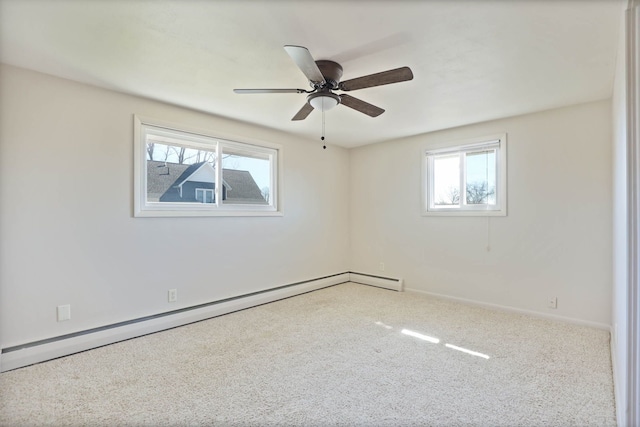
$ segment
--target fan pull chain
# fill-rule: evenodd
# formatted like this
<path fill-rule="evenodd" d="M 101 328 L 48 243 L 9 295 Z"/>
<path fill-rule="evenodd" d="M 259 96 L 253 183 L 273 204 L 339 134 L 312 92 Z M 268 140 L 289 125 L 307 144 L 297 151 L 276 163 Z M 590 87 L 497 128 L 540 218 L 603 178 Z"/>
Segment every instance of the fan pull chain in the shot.
<path fill-rule="evenodd" d="M 324 141 L 325 139 L 325 115 L 324 102 L 324 98 L 320 101 L 322 101 L 322 133 L 321 140 Z M 327 144 L 323 145 L 323 149 L 326 149 L 326 145 Z"/>

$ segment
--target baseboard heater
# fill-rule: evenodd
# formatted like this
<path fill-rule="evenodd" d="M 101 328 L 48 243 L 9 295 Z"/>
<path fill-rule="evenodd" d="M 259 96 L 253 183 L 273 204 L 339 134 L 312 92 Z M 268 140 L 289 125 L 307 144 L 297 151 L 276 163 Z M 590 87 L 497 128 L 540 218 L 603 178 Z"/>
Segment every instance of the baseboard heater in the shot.
<path fill-rule="evenodd" d="M 403 291 L 403 279 L 386 277 L 362 273 L 350 272 L 349 274 L 351 282 L 373 286 L 379 287 L 392 290 L 399 291 Z"/>
<path fill-rule="evenodd" d="M 11 370 L 129 339 L 207 319 L 316 290 L 350 281 L 350 273 L 346 272 L 319 278 L 290 284 L 266 290 L 208 303 L 122 322 L 11 347 L 3 348 L 0 354 L 0 372 Z"/>

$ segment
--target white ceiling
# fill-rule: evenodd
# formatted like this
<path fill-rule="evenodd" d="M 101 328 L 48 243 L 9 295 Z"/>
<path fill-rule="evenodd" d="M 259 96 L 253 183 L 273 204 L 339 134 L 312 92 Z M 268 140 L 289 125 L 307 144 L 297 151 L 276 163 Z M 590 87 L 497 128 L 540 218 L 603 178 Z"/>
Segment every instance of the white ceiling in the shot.
<path fill-rule="evenodd" d="M 290 121 L 306 100 L 304 94 L 233 94 L 233 88 L 308 88 L 307 80 L 282 47 L 286 44 L 306 46 L 315 58 L 338 61 L 344 68 L 343 80 L 408 65 L 416 77 L 411 81 L 348 93 L 387 110 L 375 119 L 341 105 L 325 114 L 327 143 L 351 147 L 519 114 L 607 98 L 611 96 L 623 5 L 623 0 L 370 1 L 327 1 L 117 0 L 0 0 L 0 61 L 9 64 L 273 128 L 318 142 L 321 132 L 321 113 L 314 111 L 305 121 Z"/>

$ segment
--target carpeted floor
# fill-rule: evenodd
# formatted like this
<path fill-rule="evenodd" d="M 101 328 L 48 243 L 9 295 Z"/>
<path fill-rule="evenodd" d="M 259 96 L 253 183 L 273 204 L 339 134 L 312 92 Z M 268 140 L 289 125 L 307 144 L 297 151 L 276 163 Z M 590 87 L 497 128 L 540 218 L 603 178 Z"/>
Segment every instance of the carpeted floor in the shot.
<path fill-rule="evenodd" d="M 413 293 L 401 293 L 355 284 L 344 284 L 213 319 L 0 374 L 0 425 L 171 426 L 175 425 L 300 426 L 361 425 L 380 426 L 615 426 L 609 332 L 595 329 L 453 303 Z"/>

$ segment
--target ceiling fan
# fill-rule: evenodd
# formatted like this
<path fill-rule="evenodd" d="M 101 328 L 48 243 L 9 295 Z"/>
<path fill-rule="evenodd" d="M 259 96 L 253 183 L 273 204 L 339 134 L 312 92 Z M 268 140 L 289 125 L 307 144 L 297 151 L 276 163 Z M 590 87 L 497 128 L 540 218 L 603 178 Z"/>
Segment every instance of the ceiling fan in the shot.
<path fill-rule="evenodd" d="M 243 94 L 268 93 L 307 93 L 307 103 L 295 114 L 292 121 L 303 120 L 315 109 L 326 111 L 340 104 L 344 105 L 372 117 L 376 117 L 382 114 L 385 110 L 347 94 L 335 94 L 334 90 L 350 91 L 405 81 L 413 79 L 413 73 L 409 67 L 403 67 L 340 82 L 343 72 L 342 66 L 334 61 L 326 60 L 315 61 L 307 48 L 301 46 L 285 45 L 285 50 L 308 79 L 312 90 L 296 89 L 234 89 L 234 93 Z"/>

